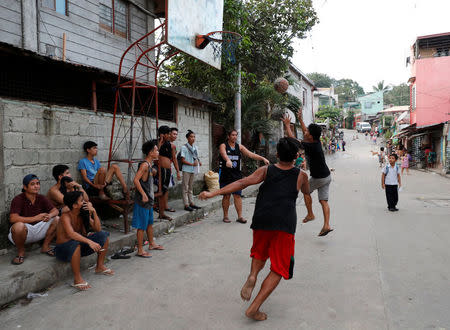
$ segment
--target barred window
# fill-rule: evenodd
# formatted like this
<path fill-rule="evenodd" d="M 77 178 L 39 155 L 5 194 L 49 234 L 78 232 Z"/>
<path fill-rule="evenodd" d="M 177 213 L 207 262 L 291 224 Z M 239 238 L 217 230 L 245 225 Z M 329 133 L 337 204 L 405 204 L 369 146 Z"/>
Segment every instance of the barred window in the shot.
<path fill-rule="evenodd" d="M 122 0 L 107 0 L 99 5 L 99 23 L 100 27 L 122 37 L 127 38 L 128 34 L 128 27 L 129 23 L 128 12 L 128 7 L 126 3 Z"/>

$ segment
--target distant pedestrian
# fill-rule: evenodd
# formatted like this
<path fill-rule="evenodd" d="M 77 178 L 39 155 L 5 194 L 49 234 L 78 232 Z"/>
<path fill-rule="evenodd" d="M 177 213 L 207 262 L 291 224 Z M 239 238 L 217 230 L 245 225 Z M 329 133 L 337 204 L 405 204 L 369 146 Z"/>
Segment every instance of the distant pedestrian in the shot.
<path fill-rule="evenodd" d="M 398 202 L 398 191 L 401 186 L 401 179 L 399 167 L 396 163 L 398 157 L 396 154 L 392 154 L 389 158 L 389 164 L 384 167 L 382 171 L 381 183 L 382 189 L 385 190 L 388 207 L 389 211 L 398 211 L 398 208 L 396 206 Z"/>
<path fill-rule="evenodd" d="M 344 139 L 342 142 L 342 151 L 345 152 L 346 150 L 345 149 L 346 143 Z"/>
<path fill-rule="evenodd" d="M 402 176 L 405 169 L 406 169 L 406 174 L 409 175 L 409 164 L 411 156 L 408 152 L 409 151 L 405 151 L 405 154 L 402 156 L 401 171 Z"/>

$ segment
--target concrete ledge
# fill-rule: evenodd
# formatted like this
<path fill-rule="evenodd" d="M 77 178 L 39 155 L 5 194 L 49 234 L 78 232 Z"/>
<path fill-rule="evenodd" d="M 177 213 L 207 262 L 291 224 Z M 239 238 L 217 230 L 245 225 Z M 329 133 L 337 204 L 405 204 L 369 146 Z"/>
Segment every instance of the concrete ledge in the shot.
<path fill-rule="evenodd" d="M 13 301 L 25 296 L 28 292 L 38 292 L 48 288 L 62 280 L 72 281 L 72 273 L 70 264 L 57 261 L 56 259 L 40 253 L 40 249 L 36 249 L 30 252 L 27 251 L 26 258 L 23 264 L 18 266 L 11 264 L 11 260 L 15 255 L 15 250 L 7 254 L 0 257 L 0 307 Z M 170 205 L 178 210 L 182 210 L 171 214 L 173 221 L 165 221 L 159 222 L 155 218 L 154 229 L 154 236 L 156 237 L 168 232 L 169 228 L 175 226 L 177 227 L 182 226 L 186 223 L 194 221 L 204 217 L 209 213 L 220 208 L 221 208 L 221 197 L 219 196 L 207 201 L 198 201 L 198 205 L 202 207 L 201 209 L 191 212 L 184 211 L 182 200 L 171 201 Z M 109 227 L 104 229 L 110 232 L 110 242 L 108 256 L 125 246 L 134 246 L 136 238 L 135 230 L 125 235 L 117 230 L 109 230 Z M 96 254 L 83 258 L 82 257 L 81 268 L 83 270 L 96 263 Z M 255 196 L 258 190 L 258 186 L 253 186 L 244 190 L 243 195 L 247 197 Z M 119 219 L 115 222 L 121 222 Z"/>

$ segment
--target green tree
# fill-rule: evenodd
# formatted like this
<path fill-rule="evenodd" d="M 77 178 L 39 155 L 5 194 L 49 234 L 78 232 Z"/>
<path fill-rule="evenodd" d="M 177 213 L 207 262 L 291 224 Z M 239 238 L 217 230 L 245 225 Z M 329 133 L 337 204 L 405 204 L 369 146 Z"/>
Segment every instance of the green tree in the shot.
<path fill-rule="evenodd" d="M 364 95 L 364 89 L 355 81 L 351 79 L 341 79 L 336 81 L 335 93 L 339 95 L 338 103 L 341 108 L 344 103 L 349 102 L 354 102 L 359 95 Z"/>
<path fill-rule="evenodd" d="M 330 122 L 336 124 L 336 123 L 341 122 L 340 121 L 342 117 L 342 109 L 336 107 L 330 106 L 322 106 L 316 114 L 316 117 L 320 119 L 324 120 L 328 118 L 330 119 Z"/>
<path fill-rule="evenodd" d="M 378 83 L 377 85 L 372 87 L 374 92 L 377 92 L 382 91 L 384 93 L 388 91 L 389 89 L 389 87 L 384 85 L 384 80 L 383 80 L 379 82 Z"/>
<path fill-rule="evenodd" d="M 237 59 L 242 65 L 242 87 L 244 92 L 259 88 L 262 82 L 271 82 L 286 72 L 293 53 L 292 41 L 296 38 L 304 38 L 306 33 L 319 21 L 310 0 L 224 0 L 224 30 L 239 32 L 243 37 L 242 41 L 237 52 Z M 195 59 L 188 55 L 180 54 L 163 68 L 162 77 L 165 85 L 180 86 L 210 93 L 216 101 L 223 103 L 225 111 L 230 111 L 233 107 L 236 84 L 237 65 L 226 61 L 222 61 L 222 70 L 217 70 Z"/>
<path fill-rule="evenodd" d="M 334 84 L 335 80 L 327 75 L 327 74 L 315 72 L 307 74 L 308 78 L 312 80 L 317 88 L 327 88 L 331 87 L 332 84 Z"/>
<path fill-rule="evenodd" d="M 410 88 L 407 84 L 403 83 L 402 84 L 395 86 L 390 90 L 384 94 L 384 104 L 388 105 L 391 104 L 395 106 L 408 105 L 410 105 Z"/>

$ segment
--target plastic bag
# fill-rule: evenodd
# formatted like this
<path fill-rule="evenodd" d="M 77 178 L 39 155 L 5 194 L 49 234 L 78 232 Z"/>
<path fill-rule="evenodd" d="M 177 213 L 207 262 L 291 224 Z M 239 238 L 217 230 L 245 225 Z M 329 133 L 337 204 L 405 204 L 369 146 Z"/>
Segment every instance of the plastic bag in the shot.
<path fill-rule="evenodd" d="M 210 170 L 206 173 L 204 175 L 207 188 L 209 192 L 215 191 L 220 189 L 219 182 L 219 174 L 214 172 Z"/>

